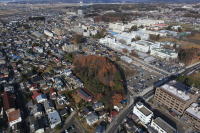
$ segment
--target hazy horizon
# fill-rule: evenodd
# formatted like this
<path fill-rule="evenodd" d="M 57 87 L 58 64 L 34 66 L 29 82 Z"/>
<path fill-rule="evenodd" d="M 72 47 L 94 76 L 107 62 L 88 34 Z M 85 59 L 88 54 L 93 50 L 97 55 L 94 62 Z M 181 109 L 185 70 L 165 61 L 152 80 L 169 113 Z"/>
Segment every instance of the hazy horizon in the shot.
<path fill-rule="evenodd" d="M 166 3 L 164 2 L 169 3 L 167 2 L 174 3 L 196 3 L 200 2 L 200 0 L 83 0 L 84 3 L 113 3 L 117 2 L 115 3 L 119 2 L 117 3 L 122 2 L 161 2 Z M 21 2 L 19 1 L 28 2 L 34 2 L 34 1 L 38 2 L 42 2 L 46 1 L 47 2 L 49 1 L 58 2 L 73 3 L 77 3 L 81 1 L 82 0 L 0 0 L 0 2 Z"/>

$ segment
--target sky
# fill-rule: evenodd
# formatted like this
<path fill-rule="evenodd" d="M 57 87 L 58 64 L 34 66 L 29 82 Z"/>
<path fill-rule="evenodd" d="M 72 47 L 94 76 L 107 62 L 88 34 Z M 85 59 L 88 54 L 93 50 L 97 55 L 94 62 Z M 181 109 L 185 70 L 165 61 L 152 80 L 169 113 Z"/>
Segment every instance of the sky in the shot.
<path fill-rule="evenodd" d="M 121 2 L 119 1 L 124 2 L 122 1 L 131 2 L 200 2 L 200 0 L 82 0 L 85 2 Z M 1 1 L 50 1 L 52 0 L 0 0 Z M 57 1 L 68 2 L 81 1 L 79 0 L 53 0 L 53 1 Z"/>

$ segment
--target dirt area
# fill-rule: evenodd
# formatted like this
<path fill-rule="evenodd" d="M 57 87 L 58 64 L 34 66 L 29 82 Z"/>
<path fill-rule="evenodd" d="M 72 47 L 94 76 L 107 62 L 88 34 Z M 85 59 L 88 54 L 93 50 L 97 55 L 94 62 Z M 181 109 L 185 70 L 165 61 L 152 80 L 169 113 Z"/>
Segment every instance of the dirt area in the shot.
<path fill-rule="evenodd" d="M 72 96 L 76 104 L 80 102 L 81 100 L 81 98 L 75 93 L 73 93 Z"/>
<path fill-rule="evenodd" d="M 196 33 L 192 35 L 187 37 L 189 39 L 193 40 L 200 41 L 200 33 Z M 200 42 L 199 43 L 200 45 Z"/>

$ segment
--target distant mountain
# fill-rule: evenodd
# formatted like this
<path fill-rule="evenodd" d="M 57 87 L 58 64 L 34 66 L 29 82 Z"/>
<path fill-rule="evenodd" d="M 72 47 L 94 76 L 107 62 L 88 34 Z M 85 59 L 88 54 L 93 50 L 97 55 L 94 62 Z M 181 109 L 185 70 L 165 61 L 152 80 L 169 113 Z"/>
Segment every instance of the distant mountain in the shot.
<path fill-rule="evenodd" d="M 164 3 L 196 3 L 200 2 L 200 0 L 83 0 L 84 3 L 111 3 L 126 2 L 134 2 L 147 3 L 145 2 L 150 3 L 154 3 L 155 1 L 155 3 L 159 2 Z M 45 2 L 43 1 L 47 2 L 49 1 L 58 2 L 73 3 L 77 3 L 81 1 L 79 0 L 0 0 L 0 2 L 7 1 L 18 2 L 22 1 L 27 2 L 27 1 L 38 2 Z"/>

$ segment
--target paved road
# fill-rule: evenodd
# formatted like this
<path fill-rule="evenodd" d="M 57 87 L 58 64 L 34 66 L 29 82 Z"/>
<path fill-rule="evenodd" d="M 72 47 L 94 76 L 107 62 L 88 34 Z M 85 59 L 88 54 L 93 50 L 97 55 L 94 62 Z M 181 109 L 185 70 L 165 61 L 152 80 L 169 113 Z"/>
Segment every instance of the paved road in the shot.
<path fill-rule="evenodd" d="M 74 118 L 74 122 L 76 126 L 77 130 L 78 128 L 78 133 L 86 133 L 86 132 L 79 120 L 76 118 Z"/>

